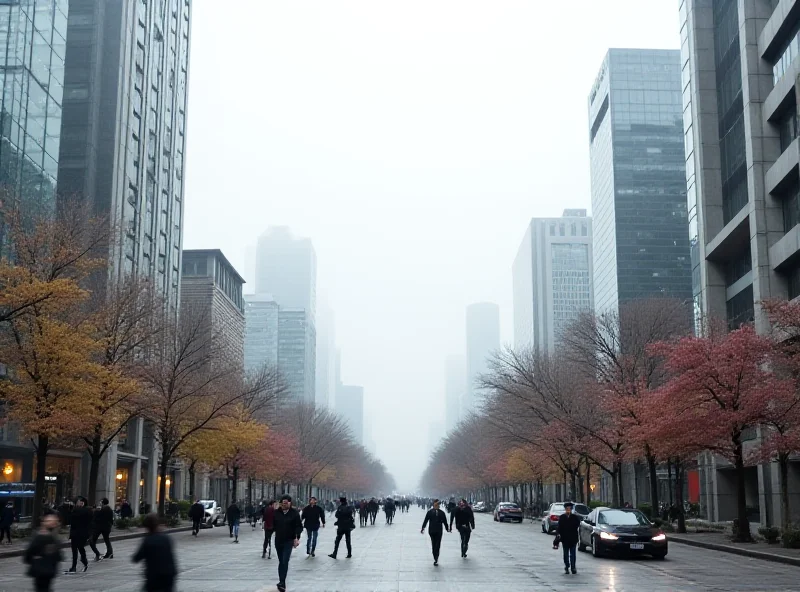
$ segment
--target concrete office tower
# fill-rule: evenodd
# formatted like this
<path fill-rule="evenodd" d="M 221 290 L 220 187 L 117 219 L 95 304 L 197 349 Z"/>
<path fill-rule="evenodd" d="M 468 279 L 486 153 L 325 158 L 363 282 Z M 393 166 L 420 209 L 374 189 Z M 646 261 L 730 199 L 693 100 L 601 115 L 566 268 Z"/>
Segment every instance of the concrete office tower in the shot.
<path fill-rule="evenodd" d="M 288 227 L 270 227 L 258 240 L 256 256 L 256 274 L 255 289 L 256 293 L 271 293 L 282 308 L 299 308 L 308 311 L 311 322 L 315 323 L 317 287 L 317 269 L 316 254 L 310 239 L 304 238 L 294 238 Z"/>
<path fill-rule="evenodd" d="M 148 2 L 129 0 L 69 0 L 63 111 L 58 169 L 60 195 L 82 195 L 94 201 L 98 211 L 107 213 L 121 234 L 111 254 L 112 271 L 151 277 L 177 311 L 182 244 L 191 0 Z"/>
<path fill-rule="evenodd" d="M 278 369 L 286 382 L 287 390 L 283 398 L 290 400 L 314 403 L 315 397 L 316 336 L 313 323 L 309 318 L 309 314 L 305 309 L 280 307 L 278 313 Z"/>
<path fill-rule="evenodd" d="M 485 302 L 473 304 L 467 307 L 466 312 L 466 382 L 464 394 L 461 404 L 461 418 L 476 410 L 480 403 L 480 388 L 478 381 L 481 374 L 485 374 L 488 370 L 488 361 L 490 356 L 500 348 L 500 321 L 499 308 L 497 304 Z"/>
<path fill-rule="evenodd" d="M 662 296 L 688 300 L 691 296 L 691 269 L 689 256 L 683 125 L 682 119 L 680 51 L 666 50 L 610 49 L 604 60 L 588 99 L 593 227 L 593 273 L 595 307 L 598 313 L 618 310 L 620 303 L 636 299 Z"/>
<path fill-rule="evenodd" d="M 350 428 L 356 443 L 363 445 L 364 441 L 364 390 L 362 386 L 344 385 L 339 385 L 336 396 L 336 412 L 346 421 Z"/>
<path fill-rule="evenodd" d="M 274 368 L 278 368 L 278 347 L 279 339 L 278 330 L 279 306 L 272 296 L 260 294 L 261 295 L 245 295 L 245 333 L 244 360 L 245 370 L 249 372 L 260 369 L 266 364 Z"/>
<path fill-rule="evenodd" d="M 464 355 L 452 355 L 447 357 L 445 371 L 445 418 L 445 428 L 447 433 L 453 431 L 456 427 L 461 418 L 461 402 L 465 395 L 466 387 L 466 360 Z"/>
<path fill-rule="evenodd" d="M 445 423 L 437 420 L 438 421 L 433 421 L 429 424 L 427 448 L 428 458 L 432 457 L 443 438 L 447 435 L 445 431 Z"/>
<path fill-rule="evenodd" d="M 336 381 L 336 367 L 335 320 L 333 311 L 328 307 L 322 307 L 317 316 L 316 331 L 317 335 L 316 340 L 317 345 L 315 386 L 316 390 L 315 402 L 317 407 L 335 409 Z"/>
<path fill-rule="evenodd" d="M 224 355 L 225 363 L 244 368 L 245 318 L 242 291 L 244 281 L 219 249 L 212 250 L 185 250 L 183 254 L 183 271 L 181 279 L 181 309 L 187 313 L 204 315 L 208 323 L 208 330 L 218 341 L 214 347 Z"/>
<path fill-rule="evenodd" d="M 562 333 L 579 314 L 593 309 L 592 274 L 592 220 L 586 214 L 586 209 L 566 210 L 561 218 L 535 218 L 531 220 L 513 264 L 512 272 L 513 282 L 514 346 L 519 350 L 533 346 L 537 351 L 552 352 Z"/>

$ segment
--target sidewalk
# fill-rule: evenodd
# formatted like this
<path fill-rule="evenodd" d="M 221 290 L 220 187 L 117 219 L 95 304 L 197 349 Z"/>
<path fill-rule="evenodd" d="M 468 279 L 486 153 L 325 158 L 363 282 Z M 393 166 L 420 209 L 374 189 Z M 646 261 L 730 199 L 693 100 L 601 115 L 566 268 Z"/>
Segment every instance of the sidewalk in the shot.
<path fill-rule="evenodd" d="M 0 560 L 7 558 L 23 556 L 31 537 L 27 537 L 22 539 L 14 539 L 13 545 L 4 545 L 0 546 Z M 111 542 L 140 538 L 146 534 L 144 528 L 132 528 L 124 530 L 113 529 L 109 538 Z M 169 533 L 188 532 L 192 529 L 191 522 L 184 521 L 181 526 L 173 528 L 165 528 L 162 532 Z M 62 548 L 70 548 L 70 541 L 66 538 L 67 534 L 65 533 L 58 536 L 62 541 L 59 546 Z M 102 546 L 102 536 L 97 542 Z M 87 544 L 87 546 L 87 554 L 92 555 Z"/>
<path fill-rule="evenodd" d="M 778 544 L 771 545 L 764 542 L 752 543 L 735 543 L 730 540 L 730 536 L 719 532 L 714 533 L 704 533 L 668 534 L 668 541 L 723 552 L 735 554 L 775 562 L 792 565 L 800 567 L 800 549 L 787 549 Z"/>

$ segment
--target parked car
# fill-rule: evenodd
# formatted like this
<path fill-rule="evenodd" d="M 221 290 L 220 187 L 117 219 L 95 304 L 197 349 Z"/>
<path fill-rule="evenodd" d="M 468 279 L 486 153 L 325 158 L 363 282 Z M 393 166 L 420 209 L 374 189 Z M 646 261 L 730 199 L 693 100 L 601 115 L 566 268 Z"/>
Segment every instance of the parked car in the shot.
<path fill-rule="evenodd" d="M 203 523 L 205 527 L 209 527 L 219 526 L 224 520 L 224 513 L 218 502 L 214 500 L 200 500 L 200 502 L 203 506 L 205 511 L 205 515 Z"/>
<path fill-rule="evenodd" d="M 523 522 L 523 513 L 520 507 L 516 503 L 506 502 L 500 502 L 494 510 L 494 521 L 500 522 L 509 521 L 515 521 L 521 523 Z"/>
<path fill-rule="evenodd" d="M 642 554 L 649 555 L 656 559 L 664 559 L 668 551 L 668 543 L 666 534 L 652 523 L 641 511 L 634 509 L 614 509 L 601 507 L 594 509 L 580 525 L 578 550 L 583 551 L 590 547 L 595 557 L 610 553 Z"/>
<path fill-rule="evenodd" d="M 565 513 L 564 502 L 557 502 L 550 505 L 548 509 L 542 517 L 541 522 L 542 533 L 550 534 L 555 531 L 560 516 Z M 573 505 L 573 511 L 582 521 L 591 512 L 590 508 L 583 504 L 578 503 Z"/>
<path fill-rule="evenodd" d="M 485 502 L 481 501 L 477 502 L 472 506 L 473 512 L 482 513 L 484 513 L 488 511 L 488 509 L 485 503 Z"/>

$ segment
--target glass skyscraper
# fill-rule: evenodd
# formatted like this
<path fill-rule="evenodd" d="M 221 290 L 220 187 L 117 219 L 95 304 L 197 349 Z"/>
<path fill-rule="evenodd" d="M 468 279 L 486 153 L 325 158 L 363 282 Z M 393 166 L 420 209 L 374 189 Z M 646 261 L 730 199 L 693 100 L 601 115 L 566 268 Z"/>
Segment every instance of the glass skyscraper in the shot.
<path fill-rule="evenodd" d="M 68 0 L 8 0 L 0 3 L 0 73 L 2 77 L 2 108 L 0 112 L 0 186 L 16 199 L 52 203 L 56 190 L 61 127 L 68 10 Z"/>
<path fill-rule="evenodd" d="M 663 296 L 689 300 L 692 296 L 686 192 L 686 178 L 681 91 L 681 64 L 679 50 L 612 49 L 608 52 L 589 97 L 590 160 L 594 227 L 594 291 L 596 310 L 600 312 L 617 310 L 620 303 L 636 299 Z"/>

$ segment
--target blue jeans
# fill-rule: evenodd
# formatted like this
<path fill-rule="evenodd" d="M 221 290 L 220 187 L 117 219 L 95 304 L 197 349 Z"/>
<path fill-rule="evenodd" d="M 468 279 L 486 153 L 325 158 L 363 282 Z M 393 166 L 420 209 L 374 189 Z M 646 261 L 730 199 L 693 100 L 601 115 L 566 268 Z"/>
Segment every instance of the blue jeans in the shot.
<path fill-rule="evenodd" d="M 232 527 L 232 534 L 237 538 L 238 538 L 239 532 L 239 524 L 240 524 L 238 520 L 237 520 L 233 522 Z"/>
<path fill-rule="evenodd" d="M 307 554 L 314 553 L 317 543 L 319 530 L 319 526 L 315 528 L 306 528 L 307 538 Z"/>
<path fill-rule="evenodd" d="M 562 544 L 563 552 L 563 556 L 565 567 L 575 569 L 576 561 L 576 544 L 570 545 Z"/>
<path fill-rule="evenodd" d="M 274 544 L 279 563 L 278 566 L 279 582 L 281 586 L 285 586 L 289 563 L 293 548 L 293 541 L 278 541 L 276 540 Z"/>

